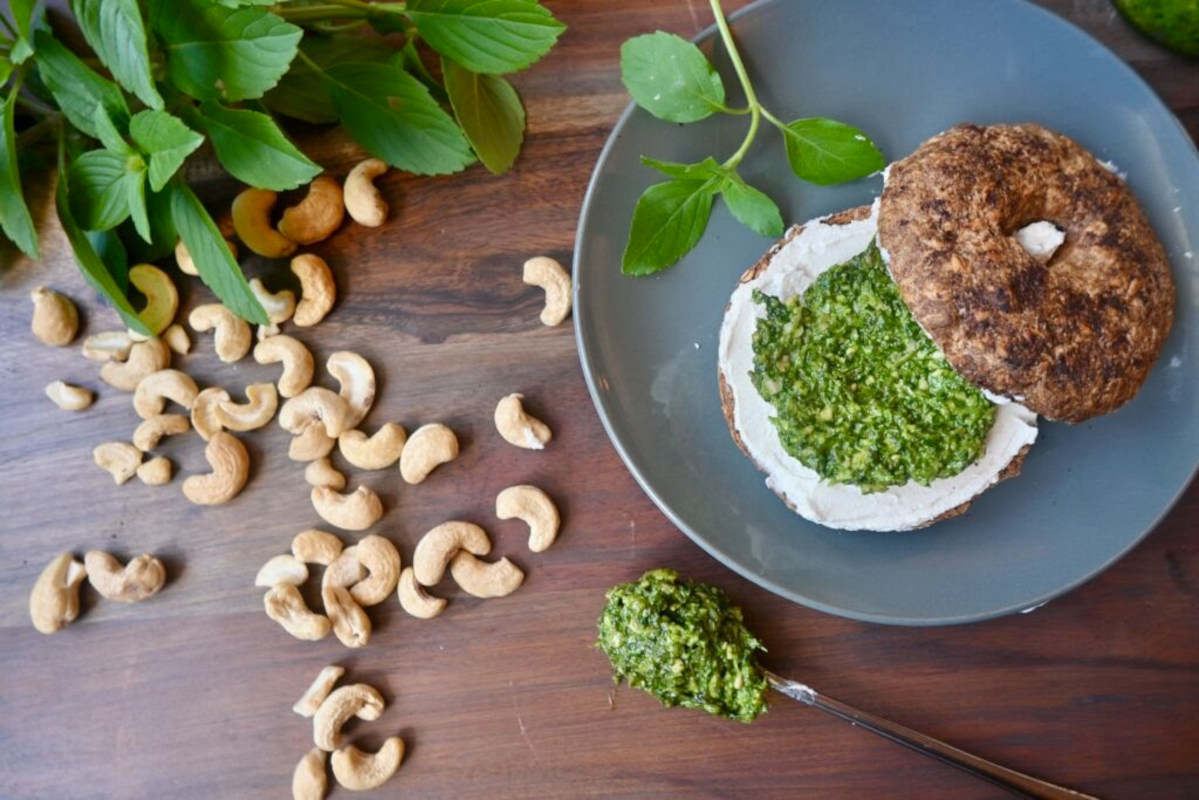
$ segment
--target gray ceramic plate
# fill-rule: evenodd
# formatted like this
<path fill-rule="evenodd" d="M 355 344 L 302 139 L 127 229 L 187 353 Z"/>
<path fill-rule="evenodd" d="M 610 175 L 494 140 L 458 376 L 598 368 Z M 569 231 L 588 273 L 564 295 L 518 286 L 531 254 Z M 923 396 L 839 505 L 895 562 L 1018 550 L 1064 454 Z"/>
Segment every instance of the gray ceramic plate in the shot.
<path fill-rule="evenodd" d="M 1032 608 L 1089 579 L 1116 561 L 1148 533 L 1186 486 L 1199 461 L 1199 160 L 1184 128 L 1129 67 L 1086 34 L 1038 7 L 1016 0 L 963 3 L 958 0 L 766 0 L 735 15 L 733 28 L 764 105 L 782 117 L 830 116 L 868 131 L 890 160 L 904 156 L 926 138 L 958 122 L 1038 121 L 1072 136 L 1125 173 L 1170 254 L 1178 289 L 1178 318 L 1161 360 L 1138 397 L 1118 412 L 1078 426 L 1046 423 L 1020 477 L 986 493 L 966 516 L 914 533 L 846 533 L 808 523 L 787 510 L 731 440 L 720 411 L 716 378 L 716 345 L 723 308 L 739 276 L 771 243 L 736 224 L 719 202 L 700 246 L 669 271 L 650 278 L 622 278 L 619 264 L 635 199 L 660 177 L 637 161 L 641 154 L 682 162 L 732 153 L 744 132 L 745 118 L 722 117 L 687 126 L 667 125 L 632 107 L 619 122 L 596 168 L 581 217 L 574 261 L 576 330 L 583 366 L 597 409 L 615 446 L 644 490 L 674 523 L 721 562 L 771 591 L 813 608 L 861 620 L 918 625 L 968 622 Z M 765 128 L 743 170 L 746 177 L 779 201 L 785 219 L 798 221 L 871 201 L 881 188 L 880 178 L 824 189 L 791 178 L 776 131 Z M 720 69 L 735 100 L 736 80 L 722 61 Z"/>

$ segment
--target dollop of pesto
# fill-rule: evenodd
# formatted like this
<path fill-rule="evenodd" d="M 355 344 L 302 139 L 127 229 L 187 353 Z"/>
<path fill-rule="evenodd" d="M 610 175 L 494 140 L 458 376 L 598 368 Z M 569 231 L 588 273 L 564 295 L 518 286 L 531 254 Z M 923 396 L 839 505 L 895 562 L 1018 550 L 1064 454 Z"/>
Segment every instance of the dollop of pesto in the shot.
<path fill-rule="evenodd" d="M 680 578 L 672 569 L 655 569 L 644 574 L 638 581 L 615 586 L 607 592 L 607 602 L 599 622 L 598 646 L 606 653 L 613 667 L 615 680 L 654 694 L 664 705 L 695 708 L 748 723 L 767 708 L 764 697 L 769 685 L 755 660 L 754 651 L 766 649 L 745 627 L 740 609 L 718 588 Z"/>
<path fill-rule="evenodd" d="M 1174 49 L 1192 56 L 1199 56 L 1199 4 L 1194 0 L 1115 0 L 1116 7 L 1136 26 L 1149 36 Z"/>
<path fill-rule="evenodd" d="M 957 474 L 979 458 L 994 420 L 994 407 L 979 390 L 956 373 L 904 304 L 874 242 L 867 250 L 845 263 L 832 267 L 816 279 L 801 296 L 784 301 L 756 290 L 754 301 L 765 306 L 766 315 L 758 321 L 753 338 L 754 366 L 751 378 L 756 390 L 776 409 L 773 421 L 784 450 L 829 482 L 853 484 L 868 494 L 912 481 L 922 484 Z"/>

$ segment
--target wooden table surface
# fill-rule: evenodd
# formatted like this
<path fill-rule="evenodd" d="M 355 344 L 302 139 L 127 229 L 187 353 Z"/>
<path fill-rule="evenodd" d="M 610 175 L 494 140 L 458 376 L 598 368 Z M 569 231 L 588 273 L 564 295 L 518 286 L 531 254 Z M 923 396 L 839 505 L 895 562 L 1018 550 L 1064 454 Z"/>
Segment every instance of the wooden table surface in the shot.
<path fill-rule="evenodd" d="M 363 650 L 293 639 L 265 616 L 253 575 L 300 530 L 320 523 L 309 502 L 302 466 L 286 459 L 287 434 L 276 425 L 244 436 L 252 457 L 251 483 L 231 504 L 213 508 L 193 507 L 180 494 L 181 475 L 205 470 L 202 442 L 193 433 L 163 446 L 181 474 L 168 486 L 116 485 L 90 461 L 94 445 L 129 436 L 137 421 L 127 395 L 107 388 L 78 350 L 43 347 L 28 334 L 29 289 L 47 282 L 82 302 L 87 333 L 117 327 L 78 275 L 60 237 L 47 228 L 45 263 L 16 262 L 0 270 L 0 498 L 0 798 L 260 798 L 286 796 L 294 763 L 311 747 L 311 725 L 289 708 L 323 665 L 343 664 L 349 680 L 374 684 L 389 701 L 380 720 L 350 726 L 351 740 L 371 750 L 397 731 L 408 744 L 402 771 L 375 795 L 423 798 L 724 797 L 997 797 L 993 787 L 803 706 L 781 701 L 752 726 L 660 706 L 647 694 L 613 688 L 606 658 L 592 646 L 606 588 L 663 564 L 726 588 L 770 647 L 769 668 L 994 760 L 1092 794 L 1115 798 L 1199 798 L 1199 486 L 1193 485 L 1155 531 L 1127 557 L 1088 584 L 1032 613 L 954 628 L 912 629 L 857 623 L 793 605 L 733 575 L 678 532 L 635 484 L 603 432 L 584 383 L 571 327 L 539 324 L 540 292 L 521 283 L 520 266 L 528 255 L 550 254 L 569 265 L 578 212 L 592 167 L 626 100 L 618 78 L 618 46 L 627 37 L 659 28 L 691 36 L 711 22 L 699 0 L 550 0 L 570 31 L 547 59 L 516 78 L 531 118 L 525 154 L 512 174 L 498 180 L 475 168 L 453 178 L 421 179 L 392 172 L 384 182 L 393 218 L 378 231 L 350 226 L 315 248 L 335 267 L 342 299 L 323 325 L 297 334 L 319 357 L 345 348 L 364 354 L 380 374 L 378 397 L 369 424 L 445 422 L 460 434 L 463 455 L 419 486 L 405 486 L 394 471 L 351 474 L 380 493 L 389 511 L 375 530 L 396 542 L 407 560 L 422 532 L 450 517 L 480 521 L 529 577 L 508 599 L 476 600 L 445 583 L 450 607 L 432 622 L 409 618 L 393 600 L 371 609 L 374 636 Z M 55 553 L 93 549 L 162 555 L 169 569 L 169 585 L 149 602 L 131 607 L 101 600 L 85 586 L 81 619 L 57 636 L 42 636 L 30 626 L 26 598 L 41 568 Z M 1081 25 L 1129 61 L 1199 136 L 1199 62 L 1173 57 L 1131 31 L 1103 0 L 1053 0 L 1042 4 Z M 559 501 L 565 521 L 559 542 L 542 555 L 527 552 L 520 525 L 494 519 L 495 493 L 518 481 L 541 485 Z M 545 452 L 520 451 L 500 441 L 490 421 L 497 398 L 519 390 L 556 433 Z M 251 361 L 221 365 L 201 337 L 181 364 L 203 384 L 234 389 L 278 374 Z M 325 167 L 341 175 L 362 155 L 339 136 L 308 131 L 300 139 Z M 41 392 L 58 377 L 99 389 L 99 402 L 85 414 L 60 413 Z M 185 283 L 184 307 L 207 301 L 206 289 Z M 226 204 L 236 187 L 217 181 L 207 195 Z"/>

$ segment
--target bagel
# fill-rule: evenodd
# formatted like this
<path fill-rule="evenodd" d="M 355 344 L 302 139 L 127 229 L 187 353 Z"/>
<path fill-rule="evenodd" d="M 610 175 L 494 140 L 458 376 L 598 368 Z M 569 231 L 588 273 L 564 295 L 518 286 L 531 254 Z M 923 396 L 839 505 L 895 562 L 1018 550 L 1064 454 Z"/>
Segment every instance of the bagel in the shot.
<path fill-rule="evenodd" d="M 1016 399 L 1030 410 L 1051 419 L 1075 423 L 1119 408 L 1137 393 L 1160 354 L 1174 317 L 1174 289 L 1166 254 L 1132 194 L 1119 176 L 1070 138 L 1034 124 L 976 125 L 959 125 L 931 139 L 889 169 L 878 210 L 878 238 L 903 301 L 959 374 L 993 395 Z M 1050 223 L 1065 236 L 1055 253 L 1035 252 L 1015 235 L 1031 223 Z"/>

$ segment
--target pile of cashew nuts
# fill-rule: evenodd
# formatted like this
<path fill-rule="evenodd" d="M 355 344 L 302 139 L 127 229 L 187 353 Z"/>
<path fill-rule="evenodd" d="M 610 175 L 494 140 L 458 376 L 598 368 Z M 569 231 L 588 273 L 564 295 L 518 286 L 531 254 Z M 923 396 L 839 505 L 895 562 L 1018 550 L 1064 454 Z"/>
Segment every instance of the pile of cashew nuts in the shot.
<path fill-rule="evenodd" d="M 160 559 L 148 554 L 140 555 L 123 566 L 114 555 L 98 550 L 86 552 L 83 562 L 78 562 L 69 551 L 56 556 L 42 571 L 30 595 L 29 606 L 31 621 L 39 632 L 49 634 L 59 631 L 77 618 L 80 606 L 79 599 L 81 586 L 85 578 L 104 599 L 124 603 L 136 603 L 147 599 L 157 593 L 165 583 L 167 573 Z"/>

